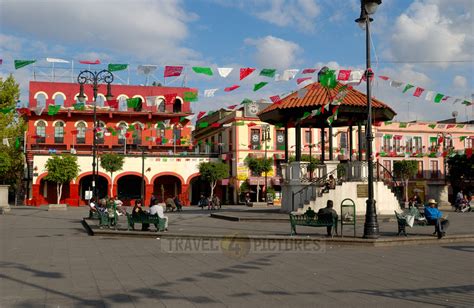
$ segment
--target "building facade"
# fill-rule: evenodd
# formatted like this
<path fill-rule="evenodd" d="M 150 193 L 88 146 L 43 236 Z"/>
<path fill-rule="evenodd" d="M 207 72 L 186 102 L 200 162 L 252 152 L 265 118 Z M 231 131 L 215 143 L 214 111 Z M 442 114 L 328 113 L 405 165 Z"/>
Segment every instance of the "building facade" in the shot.
<path fill-rule="evenodd" d="M 288 161 L 285 155 L 285 140 L 288 139 L 288 159 L 295 155 L 296 137 L 294 128 L 288 128 L 286 133 L 284 127 L 279 127 L 260 121 L 256 114 L 265 107 L 265 103 L 253 102 L 244 105 L 235 110 L 222 109 L 204 117 L 197 122 L 193 135 L 197 152 L 218 154 L 230 167 L 230 178 L 221 181 L 224 198 L 230 203 L 239 201 L 239 189 L 244 181 L 250 186 L 251 201 L 257 201 L 257 191 L 259 191 L 259 201 L 264 199 L 265 174 L 252 174 L 245 163 L 245 158 L 249 156 L 273 158 L 273 170 L 267 173 L 267 184 L 276 190 L 276 204 L 281 197 L 282 165 Z M 411 123 L 383 122 L 373 126 L 374 141 L 373 146 L 375 161 L 379 163 L 378 176 L 393 177 L 393 165 L 395 161 L 404 159 L 417 160 L 419 168 L 417 175 L 409 181 L 408 193 L 410 197 L 416 188 L 423 198 L 428 197 L 448 203 L 448 196 L 452 192 L 446 178 L 447 168 L 447 156 L 472 150 L 474 141 L 474 125 L 458 123 L 415 122 Z M 301 128 L 301 153 L 322 161 L 322 134 L 324 134 L 324 161 L 353 161 L 366 159 L 365 127 L 350 128 L 346 127 L 329 128 L 324 130 L 313 128 Z M 318 173 L 305 176 L 316 178 Z M 264 133 L 269 126 L 269 137 Z"/>
<path fill-rule="evenodd" d="M 142 177 L 147 203 L 153 194 L 160 198 L 179 195 L 186 205 L 197 198 L 203 184 L 199 179 L 198 164 L 213 159 L 211 155 L 194 155 L 191 137 L 192 127 L 187 117 L 192 115 L 190 104 L 183 99 L 186 92 L 196 93 L 197 89 L 147 86 L 112 85 L 112 92 L 114 99 L 111 104 L 105 100 L 106 85 L 100 85 L 96 103 L 97 126 L 96 137 L 98 160 L 98 177 L 96 183 L 99 197 L 110 195 L 116 195 L 128 204 L 131 200 L 141 197 Z M 27 124 L 25 138 L 28 173 L 30 177 L 27 204 L 38 205 L 56 203 L 56 185 L 47 181 L 46 161 L 53 155 L 63 153 L 70 153 L 77 156 L 80 169 L 79 177 L 64 187 L 61 202 L 76 206 L 86 204 L 86 192 L 92 190 L 92 147 L 94 135 L 92 86 L 85 85 L 85 95 L 87 100 L 84 106 L 78 103 L 79 85 L 71 83 L 41 82 L 30 82 L 29 106 L 30 112 L 25 117 Z M 125 155 L 125 162 L 122 170 L 111 175 L 100 167 L 100 155 L 107 152 L 116 152 Z M 138 106 L 128 107 L 126 99 L 140 98 Z M 57 112 L 48 112 L 51 106 L 60 106 Z"/>

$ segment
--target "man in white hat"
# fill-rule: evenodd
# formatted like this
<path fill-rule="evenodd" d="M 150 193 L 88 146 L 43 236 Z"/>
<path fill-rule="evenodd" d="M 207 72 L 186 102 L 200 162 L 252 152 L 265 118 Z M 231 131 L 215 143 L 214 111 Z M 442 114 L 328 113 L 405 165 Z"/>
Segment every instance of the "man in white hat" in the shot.
<path fill-rule="evenodd" d="M 424 214 L 429 224 L 431 224 L 435 225 L 435 231 L 437 234 L 439 239 L 443 237 L 446 233 L 445 231 L 449 225 L 449 221 L 447 219 L 443 218 L 443 215 L 441 211 L 437 208 L 436 207 L 437 202 L 433 199 L 429 199 L 428 201 L 428 205 L 424 207 Z"/>

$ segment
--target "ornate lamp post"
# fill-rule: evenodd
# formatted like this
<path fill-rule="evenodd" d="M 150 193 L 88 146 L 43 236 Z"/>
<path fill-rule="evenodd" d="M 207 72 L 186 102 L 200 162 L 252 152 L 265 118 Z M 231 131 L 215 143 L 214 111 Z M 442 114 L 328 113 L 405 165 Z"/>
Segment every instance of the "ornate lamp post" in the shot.
<path fill-rule="evenodd" d="M 113 97 L 111 90 L 111 83 L 113 82 L 114 78 L 113 74 L 107 70 L 103 70 L 98 72 L 92 72 L 88 70 L 84 70 L 79 73 L 77 80 L 80 85 L 80 92 L 77 97 L 80 102 L 85 102 L 84 87 L 85 84 L 91 84 L 93 89 L 94 106 L 93 111 L 93 145 L 92 150 L 93 150 L 92 173 L 93 179 L 92 181 L 93 193 L 92 197 L 96 198 L 97 196 L 96 176 L 98 172 L 98 167 L 96 163 L 97 149 L 97 138 L 96 136 L 98 124 L 97 122 L 96 107 L 96 102 L 98 91 L 99 83 L 104 82 L 107 84 L 107 90 L 106 99 L 110 101 Z"/>
<path fill-rule="evenodd" d="M 378 7 L 383 2 L 380 0 L 361 0 L 361 10 L 360 17 L 355 20 L 363 30 L 364 28 L 366 32 L 366 69 L 365 73 L 367 88 L 367 103 L 368 107 L 367 128 L 366 136 L 367 144 L 368 183 L 368 198 L 366 202 L 366 217 L 364 227 L 364 233 L 363 237 L 374 239 L 379 237 L 379 227 L 377 219 L 376 209 L 374 197 L 373 180 L 373 169 L 372 146 L 372 142 L 374 138 L 372 134 L 372 117 L 371 94 L 371 79 L 373 76 L 373 72 L 371 71 L 370 48 L 370 24 L 373 20 L 370 15 L 374 14 Z"/>
<path fill-rule="evenodd" d="M 269 141 L 271 140 L 270 135 L 270 125 L 263 125 L 262 128 L 262 141 L 264 141 L 265 151 L 265 164 L 267 160 L 267 141 Z M 267 171 L 265 171 L 265 193 L 267 194 L 268 183 L 267 180 Z M 265 194 L 265 200 L 267 199 Z"/>

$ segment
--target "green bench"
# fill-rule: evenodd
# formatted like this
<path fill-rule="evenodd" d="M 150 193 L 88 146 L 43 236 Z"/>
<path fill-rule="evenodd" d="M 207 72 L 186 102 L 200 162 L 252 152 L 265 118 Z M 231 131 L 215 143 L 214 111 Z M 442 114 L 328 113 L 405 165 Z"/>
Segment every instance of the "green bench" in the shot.
<path fill-rule="evenodd" d="M 152 224 L 155 226 L 157 231 L 164 231 L 165 229 L 165 220 L 158 217 L 158 216 L 154 215 L 150 215 L 146 214 L 138 216 L 132 216 L 132 215 L 128 213 L 126 214 L 127 220 L 127 230 L 131 230 L 130 229 L 134 230 L 134 225 L 137 223 L 143 224 L 144 223 Z"/>
<path fill-rule="evenodd" d="M 407 236 L 406 229 L 407 226 L 409 226 L 408 221 L 409 216 L 413 216 L 414 220 L 413 227 L 418 226 L 432 226 L 432 224 L 429 224 L 423 214 L 421 214 L 417 207 L 411 207 L 407 210 L 405 210 L 401 213 L 395 212 L 396 217 L 398 225 L 398 236 L 403 233 L 406 237 Z"/>
<path fill-rule="evenodd" d="M 108 215 L 111 213 L 99 211 L 95 213 L 97 213 L 99 220 L 99 227 L 101 228 L 106 227 L 111 228 L 113 225 L 116 229 L 117 225 L 118 218 L 115 212 L 113 215 Z"/>
<path fill-rule="evenodd" d="M 297 235 L 296 228 L 297 225 L 303 226 L 316 227 L 325 227 L 332 226 L 337 236 L 337 227 L 338 219 L 331 216 L 333 215 L 319 215 L 310 208 L 303 214 L 298 215 L 290 213 L 289 215 L 291 227 L 291 235 Z"/>

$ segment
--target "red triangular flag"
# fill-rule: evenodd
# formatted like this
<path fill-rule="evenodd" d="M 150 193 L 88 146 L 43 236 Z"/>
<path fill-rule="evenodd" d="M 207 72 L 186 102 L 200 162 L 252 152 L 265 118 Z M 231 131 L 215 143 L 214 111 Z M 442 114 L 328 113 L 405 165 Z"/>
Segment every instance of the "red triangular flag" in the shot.
<path fill-rule="evenodd" d="M 379 76 L 379 78 L 386 81 L 390 79 L 388 76 L 381 76 L 383 75 Z"/>
<path fill-rule="evenodd" d="M 254 70 L 255 72 L 255 68 L 241 68 L 240 71 L 240 80 L 242 80 L 252 73 Z"/>
<path fill-rule="evenodd" d="M 448 124 L 446 128 L 448 129 L 456 127 L 456 125 L 454 124 Z"/>
<path fill-rule="evenodd" d="M 281 100 L 279 95 L 274 95 L 276 96 L 271 96 L 270 99 L 272 102 L 276 104 L 280 102 Z"/>
<path fill-rule="evenodd" d="M 206 113 L 205 111 L 200 111 L 197 116 L 197 120 L 201 119 Z"/>
<path fill-rule="evenodd" d="M 313 77 L 305 77 L 303 78 L 299 78 L 296 80 L 297 84 L 299 84 L 307 80 L 313 79 L 311 78 Z"/>
<path fill-rule="evenodd" d="M 79 63 L 84 64 L 93 65 L 97 65 L 101 63 L 99 59 L 98 59 L 94 61 L 86 60 L 80 60 Z"/>
<path fill-rule="evenodd" d="M 31 112 L 29 108 L 20 108 L 16 110 L 18 111 L 17 112 L 22 115 L 25 115 L 30 116 L 31 114 Z"/>
<path fill-rule="evenodd" d="M 239 105 L 230 105 L 232 106 L 228 106 L 227 109 L 233 109 L 237 107 Z"/>
<path fill-rule="evenodd" d="M 213 123 L 212 122 L 211 127 L 218 128 L 221 126 L 219 123 Z"/>
<path fill-rule="evenodd" d="M 225 88 L 224 90 L 225 92 L 229 92 L 234 90 L 240 87 L 239 85 L 233 85 L 233 86 Z"/>
<path fill-rule="evenodd" d="M 418 97 L 420 97 L 424 90 L 423 88 L 419 87 L 417 87 L 413 95 L 413 96 Z"/>
<path fill-rule="evenodd" d="M 112 107 L 110 108 L 118 109 L 119 103 L 117 100 L 108 100 L 107 102 L 108 106 Z"/>
<path fill-rule="evenodd" d="M 78 131 L 79 130 L 72 130 L 71 133 L 73 135 L 77 135 Z"/>
<path fill-rule="evenodd" d="M 316 72 L 316 69 L 311 68 L 307 68 L 303 70 L 302 73 L 303 74 L 311 74 Z"/>
<path fill-rule="evenodd" d="M 246 125 L 249 127 L 256 126 L 257 124 L 253 122 L 251 122 Z"/>
<path fill-rule="evenodd" d="M 176 77 L 181 75 L 183 68 L 183 66 L 165 66 L 164 75 L 164 77 Z"/>
<path fill-rule="evenodd" d="M 172 104 L 174 103 L 177 95 L 177 93 L 172 93 L 168 94 L 165 94 L 164 96 L 165 100 L 165 104 L 167 105 Z"/>
<path fill-rule="evenodd" d="M 125 132 L 125 137 L 128 138 L 130 137 L 130 133 L 128 131 L 126 134 Z"/>
<path fill-rule="evenodd" d="M 350 74 L 351 74 L 351 70 L 340 70 L 338 75 L 337 78 L 339 80 L 345 81 L 349 80 Z"/>

